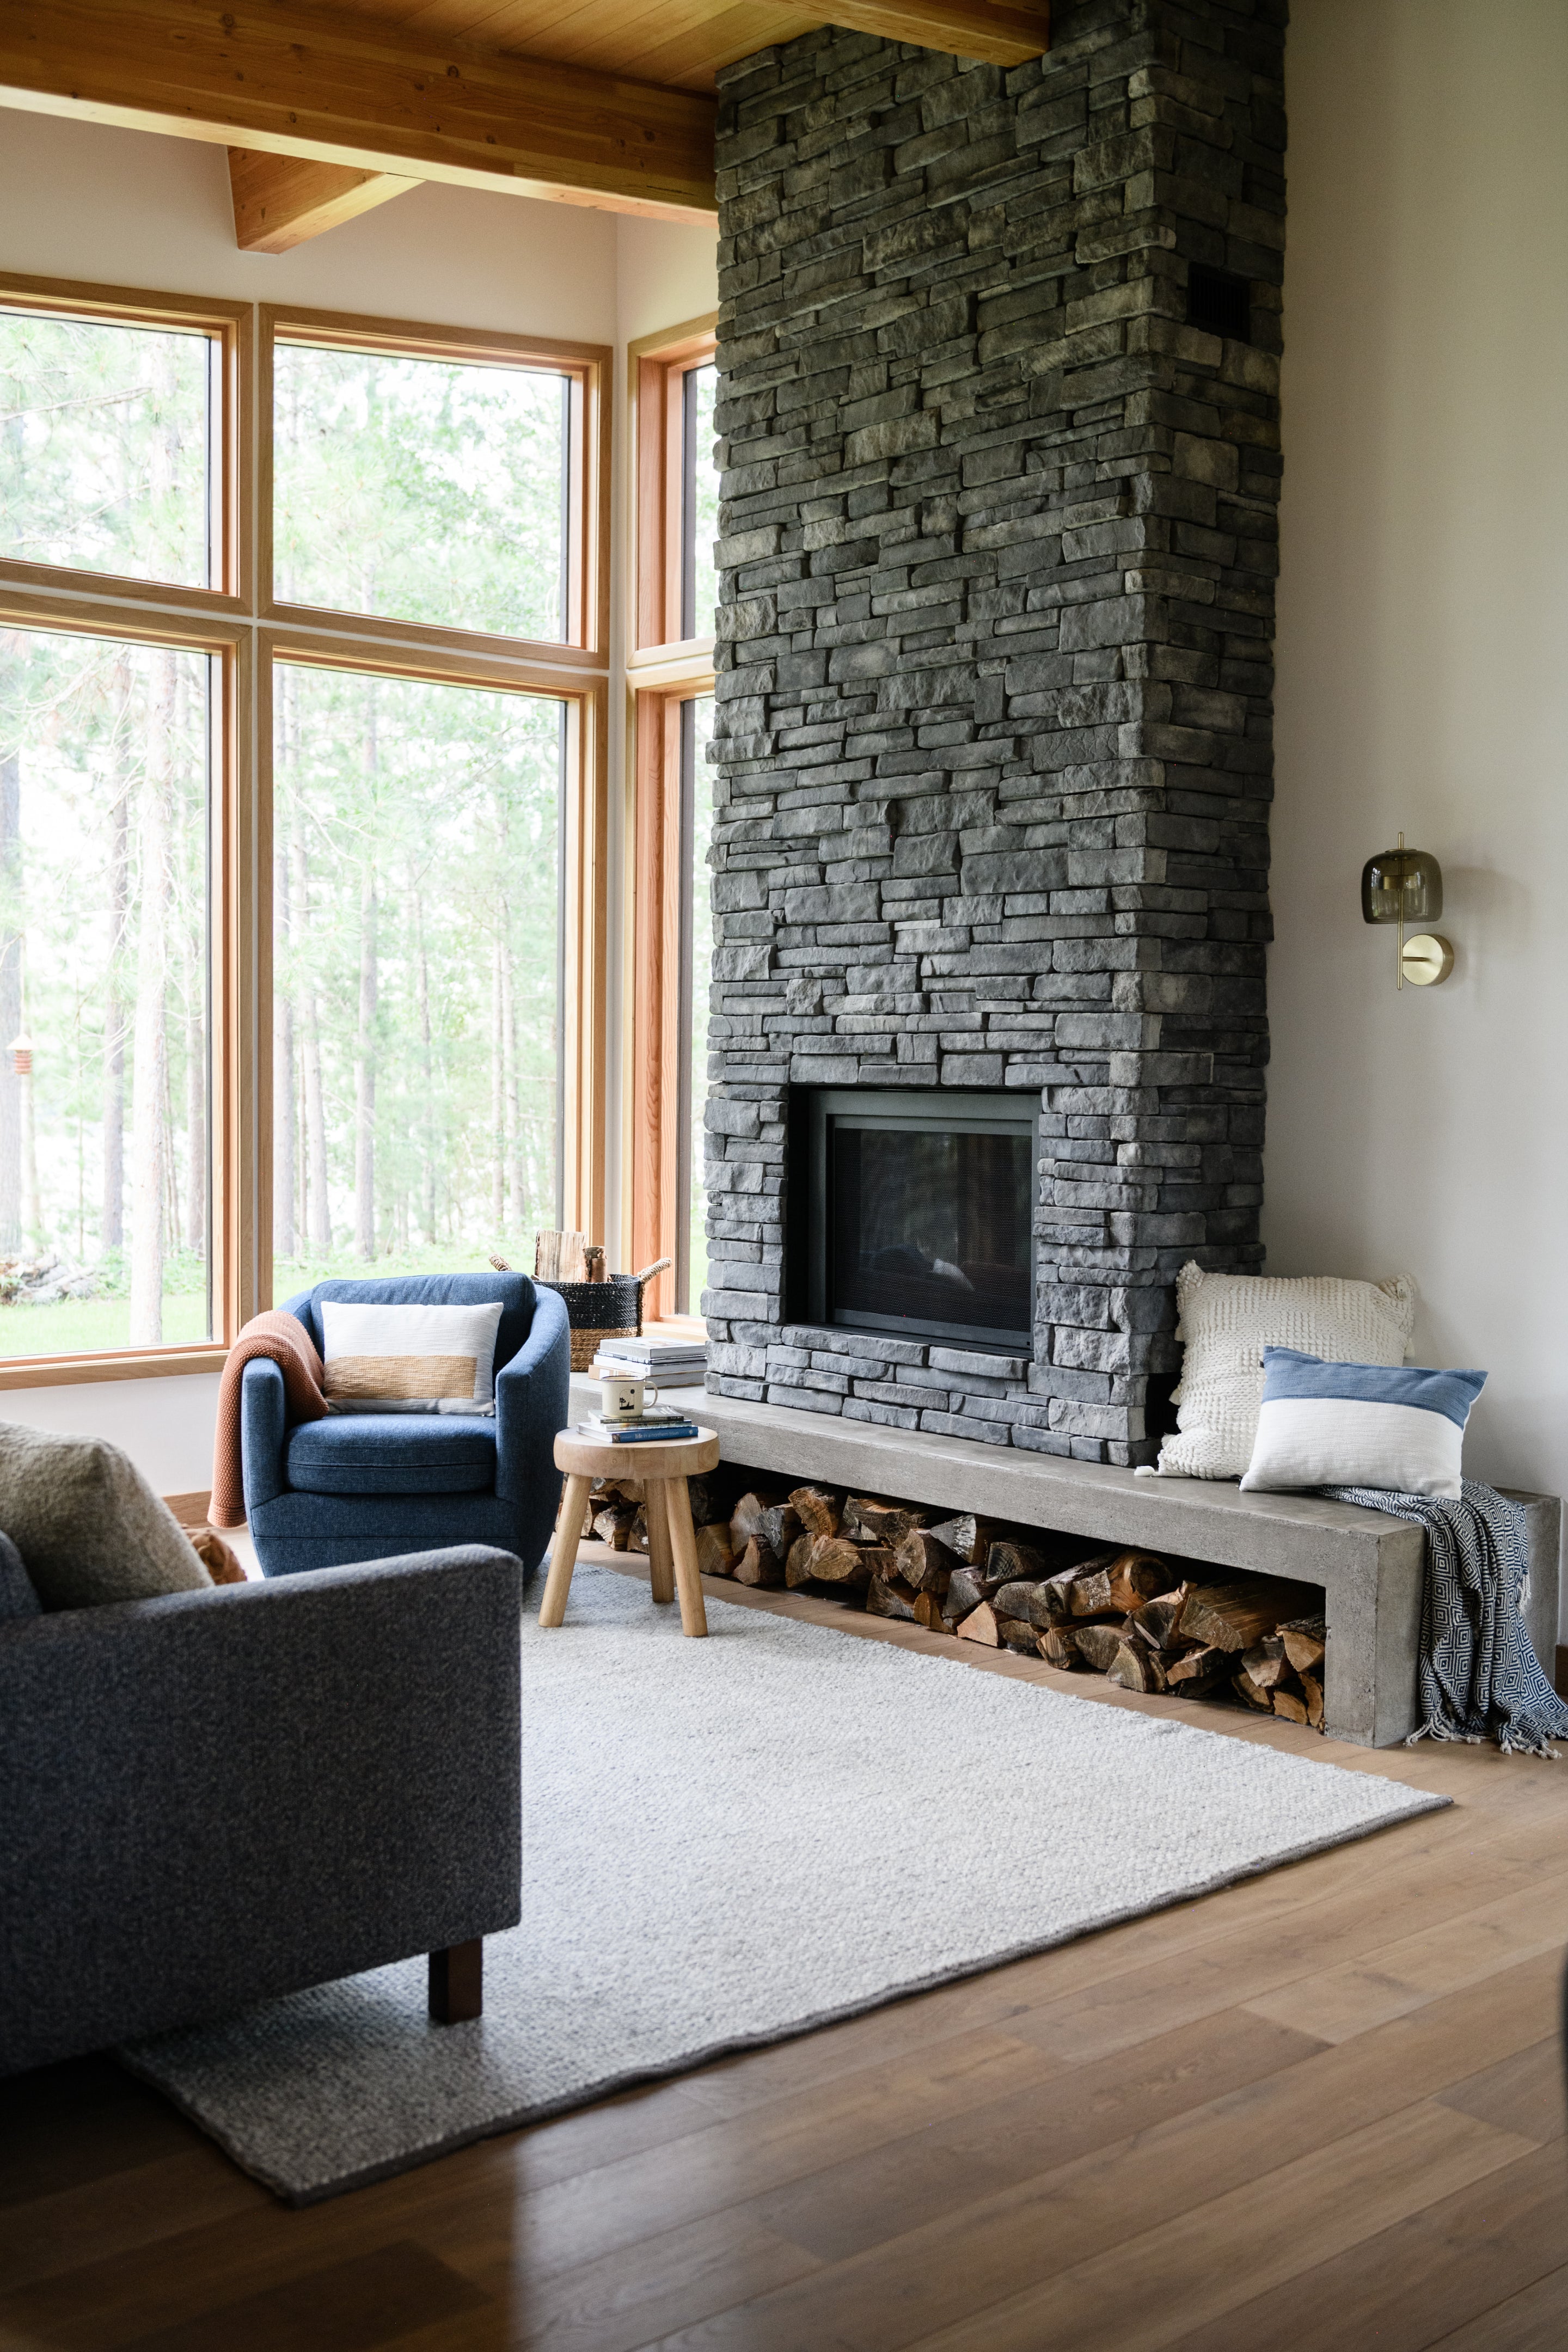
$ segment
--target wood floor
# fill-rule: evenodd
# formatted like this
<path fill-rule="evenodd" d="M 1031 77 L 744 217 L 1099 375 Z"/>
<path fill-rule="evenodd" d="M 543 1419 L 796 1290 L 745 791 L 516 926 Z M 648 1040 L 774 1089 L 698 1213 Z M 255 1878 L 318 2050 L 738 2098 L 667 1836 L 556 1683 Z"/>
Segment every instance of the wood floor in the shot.
<path fill-rule="evenodd" d="M 415 2352 L 1556 2352 L 1568 2339 L 1568 2161 L 1556 2021 L 1568 1917 L 1568 1767 L 1450 1747 L 1369 1755 L 1279 1723 L 1224 1716 L 1234 1735 L 1451 1795 L 1453 1808 L 1182 1907 L 501 2140 L 300 2213 L 279 2207 L 160 2099 L 100 2058 L 0 2084 L 0 2352 L 369 2352 L 393 2344 Z M 746 1600 L 953 1656 L 952 1644 L 792 1595 Z M 889 1756 L 915 1809 L 984 1800 L 944 1785 L 940 1757 Z M 1176 1710 L 1075 1679 L 1089 1703 Z M 1062 1685 L 1021 1659 L 980 1657 L 975 1667 Z M 1050 1841 L 1055 1797 L 1041 1790 L 1040 1840 Z"/>

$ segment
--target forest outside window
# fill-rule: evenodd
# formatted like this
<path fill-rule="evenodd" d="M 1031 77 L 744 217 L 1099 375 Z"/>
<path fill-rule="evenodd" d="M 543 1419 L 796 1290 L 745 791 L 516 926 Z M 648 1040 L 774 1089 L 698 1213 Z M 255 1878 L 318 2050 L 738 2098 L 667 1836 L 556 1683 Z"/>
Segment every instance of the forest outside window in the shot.
<path fill-rule="evenodd" d="M 212 1335 L 209 822 L 216 713 L 221 705 L 216 656 L 185 646 L 10 626 L 0 630 L 0 1357 L 33 1357 L 202 1342 Z"/>
<path fill-rule="evenodd" d="M 543 696 L 280 662 L 274 672 L 273 1285 L 279 1299 L 329 1275 L 484 1268 L 493 1249 L 530 1264 L 533 1231 L 563 1223 L 563 843 L 567 722 L 563 703 Z"/>

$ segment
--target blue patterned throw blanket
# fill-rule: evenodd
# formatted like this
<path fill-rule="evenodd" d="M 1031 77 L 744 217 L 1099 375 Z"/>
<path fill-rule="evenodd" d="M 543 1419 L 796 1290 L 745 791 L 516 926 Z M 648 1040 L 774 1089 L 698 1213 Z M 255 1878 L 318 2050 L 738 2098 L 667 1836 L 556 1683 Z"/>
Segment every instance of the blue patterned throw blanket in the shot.
<path fill-rule="evenodd" d="M 1360 1487 L 1331 1486 L 1319 1490 L 1331 1498 L 1383 1511 L 1423 1527 L 1427 1539 L 1419 1681 L 1422 1722 L 1408 1745 L 1424 1737 L 1474 1744 L 1493 1737 L 1501 1751 L 1554 1757 L 1550 1739 L 1568 1737 L 1568 1705 L 1553 1692 L 1536 1657 L 1520 1612 L 1529 1573 L 1521 1510 L 1485 1484 L 1464 1478 L 1460 1501 Z"/>

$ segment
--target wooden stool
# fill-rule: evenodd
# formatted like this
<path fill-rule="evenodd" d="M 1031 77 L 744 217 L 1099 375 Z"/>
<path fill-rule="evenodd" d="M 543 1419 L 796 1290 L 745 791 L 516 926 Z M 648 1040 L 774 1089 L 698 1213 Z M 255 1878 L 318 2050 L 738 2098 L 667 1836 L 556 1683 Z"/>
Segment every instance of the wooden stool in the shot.
<path fill-rule="evenodd" d="M 644 1482 L 652 1599 L 657 1602 L 670 1602 L 679 1588 L 683 1632 L 688 1637 L 706 1636 L 707 1627 L 686 1478 L 715 1469 L 721 1457 L 718 1436 L 706 1431 L 694 1439 L 625 1444 L 563 1430 L 554 1440 L 554 1461 L 566 1481 L 539 1620 L 542 1628 L 558 1627 L 563 1622 L 588 1497 L 600 1478 L 635 1477 Z"/>

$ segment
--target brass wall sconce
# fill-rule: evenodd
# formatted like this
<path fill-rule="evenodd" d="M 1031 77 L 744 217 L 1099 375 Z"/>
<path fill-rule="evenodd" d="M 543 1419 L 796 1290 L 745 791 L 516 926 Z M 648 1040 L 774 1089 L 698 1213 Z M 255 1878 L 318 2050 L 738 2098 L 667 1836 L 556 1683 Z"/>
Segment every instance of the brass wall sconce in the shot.
<path fill-rule="evenodd" d="M 1369 924 L 1397 924 L 1396 985 L 1431 986 L 1446 980 L 1453 969 L 1454 956 L 1450 943 L 1437 933 L 1420 931 L 1406 939 L 1406 926 L 1434 921 L 1442 914 L 1443 896 L 1441 869 L 1436 859 L 1425 852 L 1406 848 L 1403 831 L 1399 834 L 1397 849 L 1384 852 L 1366 862 L 1362 875 L 1362 907 L 1363 920 Z"/>

